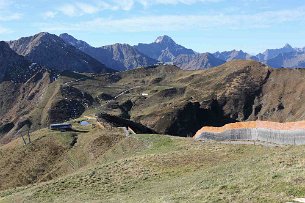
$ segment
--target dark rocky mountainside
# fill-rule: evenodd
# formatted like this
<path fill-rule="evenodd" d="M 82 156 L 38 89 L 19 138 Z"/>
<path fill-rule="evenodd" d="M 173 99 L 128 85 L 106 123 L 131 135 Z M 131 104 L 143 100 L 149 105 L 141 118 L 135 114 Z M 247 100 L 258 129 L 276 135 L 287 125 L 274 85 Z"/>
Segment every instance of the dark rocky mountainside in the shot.
<path fill-rule="evenodd" d="M 159 37 L 155 40 L 155 42 L 149 44 L 145 44 L 141 43 L 134 47 L 138 50 L 148 56 L 154 59 L 158 60 L 162 62 L 172 62 L 177 56 L 182 54 L 191 55 L 195 54 L 194 50 L 189 49 L 177 44 L 173 40 L 173 39 L 168 36 L 164 35 Z"/>
<path fill-rule="evenodd" d="M 21 56 L 17 54 L 12 50 L 11 50 L 9 46 L 6 42 L 0 41 L 0 82 L 5 81 L 11 81 L 17 83 L 24 82 L 31 78 L 35 72 L 42 68 L 40 66 L 36 64 L 32 64 L 22 56 Z"/>
<path fill-rule="evenodd" d="M 61 71 L 68 70 L 80 72 L 112 72 L 113 70 L 106 67 L 106 66 L 90 56 L 82 52 L 71 45 L 63 41 L 62 39 L 55 35 L 43 32 L 29 37 L 24 37 L 17 40 L 8 42 L 11 48 L 20 55 L 24 56 L 29 60 L 33 62 L 38 63 L 47 67 L 48 68 L 55 69 Z"/>
<path fill-rule="evenodd" d="M 99 47 L 92 47 L 87 43 L 83 41 L 76 39 L 72 36 L 65 33 L 60 35 L 61 38 L 68 43 L 99 61 L 109 67 L 116 70 L 123 70 L 132 69 L 137 67 L 153 65 L 158 62 L 157 61 L 141 53 L 133 47 L 127 44 L 117 44 Z"/>
<path fill-rule="evenodd" d="M 202 53 L 204 54 L 185 55 L 181 55 L 177 56 L 174 60 L 174 64 L 182 69 L 187 70 L 196 70 L 210 68 L 221 65 L 226 62 L 213 56 L 212 54 L 208 53 Z"/>

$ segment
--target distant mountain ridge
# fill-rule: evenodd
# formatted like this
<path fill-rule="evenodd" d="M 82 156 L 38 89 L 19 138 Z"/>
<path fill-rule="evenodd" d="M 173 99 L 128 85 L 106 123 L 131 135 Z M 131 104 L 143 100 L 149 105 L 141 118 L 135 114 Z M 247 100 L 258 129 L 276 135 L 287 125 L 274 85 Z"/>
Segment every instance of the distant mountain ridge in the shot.
<path fill-rule="evenodd" d="M 236 51 L 238 50 L 233 50 L 231 51 L 217 52 L 213 54 L 216 58 L 218 58 L 227 62 L 229 61 L 236 60 L 258 60 L 258 58 L 242 51 L 243 50 Z"/>
<path fill-rule="evenodd" d="M 264 52 L 257 55 L 258 59 L 263 62 L 263 61 L 267 61 L 278 56 L 280 54 L 294 52 L 297 50 L 293 48 L 292 47 L 292 46 L 288 44 L 287 43 L 284 47 L 277 49 L 268 49 Z"/>
<path fill-rule="evenodd" d="M 289 52 L 287 53 L 282 53 L 273 58 L 269 59 L 266 63 L 272 67 L 277 68 L 285 67 L 288 68 L 294 68 L 301 67 L 299 68 L 305 67 L 305 53 L 303 52 Z"/>
<path fill-rule="evenodd" d="M 220 59 L 213 56 L 213 54 L 208 53 L 204 53 L 202 54 L 195 54 L 191 55 L 183 54 L 177 56 L 174 60 L 174 64 L 182 69 L 187 70 L 195 70 L 211 68 L 217 66 L 221 65 L 225 63 L 225 61 Z"/>
<path fill-rule="evenodd" d="M 80 72 L 111 72 L 115 70 L 121 71 L 154 65 L 160 62 L 174 64 L 182 69 L 188 70 L 203 69 L 214 67 L 233 60 L 252 60 L 261 62 L 267 65 L 279 68 L 281 67 L 294 68 L 294 67 L 305 68 L 305 48 L 293 48 L 291 45 L 287 44 L 281 48 L 275 49 L 268 49 L 263 52 L 256 55 L 252 55 L 241 50 L 235 50 L 210 53 L 199 53 L 176 43 L 172 38 L 166 35 L 157 37 L 152 43 L 142 43 L 132 46 L 128 44 L 122 44 L 118 43 L 99 47 L 94 47 L 90 45 L 85 41 L 79 40 L 68 34 L 64 33 L 58 36 L 44 32 L 28 37 L 23 37 L 17 40 L 7 42 L 16 53 L 23 56 L 29 61 L 40 64 L 48 68 L 62 71 L 66 70 Z"/>
<path fill-rule="evenodd" d="M 304 63 L 305 61 L 303 55 L 305 52 L 305 48 L 294 48 L 288 44 L 281 48 L 275 49 L 268 49 L 262 53 L 256 55 L 252 55 L 241 50 L 235 50 L 211 53 L 198 53 L 193 50 L 178 44 L 169 36 L 165 35 L 157 37 L 155 41 L 147 44 L 143 43 L 133 46 L 126 44 L 117 44 L 105 46 L 97 48 L 91 46 L 84 41 L 78 40 L 67 34 L 63 34 L 59 36 L 67 42 L 101 62 L 112 68 L 119 70 L 131 69 L 140 66 L 146 66 L 154 64 L 159 61 L 165 63 L 172 63 L 181 68 L 187 70 L 204 69 L 214 67 L 233 60 L 251 60 L 258 61 L 270 66 L 279 67 L 298 67 L 302 68 L 305 67 Z"/>
<path fill-rule="evenodd" d="M 95 59 L 81 51 L 77 49 L 73 46 L 63 41 L 62 39 L 55 35 L 44 32 L 28 37 L 23 37 L 17 40 L 7 42 L 14 51 L 19 54 L 23 56 L 32 62 L 38 63 L 47 67 L 47 68 L 54 69 L 61 71 L 70 70 L 70 71 L 87 72 L 113 72 L 113 70 L 107 67 L 103 64 L 99 62 Z"/>
<path fill-rule="evenodd" d="M 146 66 L 152 65 L 157 63 L 158 61 L 151 58 L 141 53 L 133 47 L 127 44 L 116 44 L 99 47 L 92 47 L 87 43 L 81 40 L 78 40 L 72 36 L 66 33 L 60 35 L 60 39 L 61 38 L 68 43 L 87 54 L 109 67 L 116 70 L 125 70 L 132 69 L 137 67 Z"/>

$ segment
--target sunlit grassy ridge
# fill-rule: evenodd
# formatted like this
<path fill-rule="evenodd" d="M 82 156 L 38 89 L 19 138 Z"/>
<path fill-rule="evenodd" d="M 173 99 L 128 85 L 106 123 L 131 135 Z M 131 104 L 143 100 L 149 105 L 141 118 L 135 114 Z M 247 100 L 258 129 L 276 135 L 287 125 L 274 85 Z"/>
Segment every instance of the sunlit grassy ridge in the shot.
<path fill-rule="evenodd" d="M 1 192 L 2 202 L 22 201 L 27 202 L 145 202 L 280 202 L 291 201 L 294 197 L 305 197 L 305 161 L 304 146 L 296 147 L 271 147 L 248 145 L 228 145 L 216 143 L 200 143 L 187 138 L 177 138 L 159 135 L 137 135 L 132 137 L 124 138 L 101 156 L 95 162 L 75 173 L 52 181 L 22 188 L 13 189 Z"/>

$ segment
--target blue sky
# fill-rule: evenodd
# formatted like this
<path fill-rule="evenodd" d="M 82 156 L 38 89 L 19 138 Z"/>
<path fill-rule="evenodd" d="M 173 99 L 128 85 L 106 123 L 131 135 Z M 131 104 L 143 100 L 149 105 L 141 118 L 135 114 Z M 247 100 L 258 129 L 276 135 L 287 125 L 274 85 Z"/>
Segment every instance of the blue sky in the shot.
<path fill-rule="evenodd" d="M 116 43 L 128 43 L 133 45 L 139 42 L 148 43 L 154 41 L 158 35 L 169 35 L 178 43 L 199 52 L 210 52 L 237 49 L 241 49 L 251 53 L 261 53 L 264 49 L 282 47 L 285 43 L 289 43 L 294 47 L 305 47 L 305 0 L 176 0 L 0 0 L 0 40 L 10 40 L 44 31 L 56 34 L 66 32 L 95 46 L 99 46 Z"/>

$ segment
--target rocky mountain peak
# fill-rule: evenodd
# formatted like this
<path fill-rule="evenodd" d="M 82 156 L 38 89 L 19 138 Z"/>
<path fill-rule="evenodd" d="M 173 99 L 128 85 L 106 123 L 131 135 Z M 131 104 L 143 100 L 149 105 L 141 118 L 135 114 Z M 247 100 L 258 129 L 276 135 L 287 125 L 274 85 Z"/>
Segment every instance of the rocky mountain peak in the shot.
<path fill-rule="evenodd" d="M 293 49 L 291 45 L 287 43 L 286 43 L 284 47 L 283 48 L 289 49 Z"/>
<path fill-rule="evenodd" d="M 47 32 L 41 32 L 36 34 L 35 33 L 34 37 L 42 37 L 51 35 L 53 35 Z"/>
<path fill-rule="evenodd" d="M 67 33 L 62 33 L 64 34 L 60 34 L 59 37 L 66 42 L 75 47 L 81 50 L 86 49 L 84 48 L 90 47 L 90 45 L 84 41 L 80 40 L 77 39 Z"/>
<path fill-rule="evenodd" d="M 162 35 L 164 36 L 159 36 L 155 41 L 155 43 L 162 44 L 176 44 L 174 40 L 170 37 L 166 35 Z"/>
<path fill-rule="evenodd" d="M 78 42 L 80 40 L 78 40 L 72 36 L 67 33 L 63 33 L 59 35 L 60 38 L 67 42 L 73 43 L 74 44 Z"/>
<path fill-rule="evenodd" d="M 41 32 L 37 34 L 32 37 L 35 41 L 35 38 L 38 42 L 38 40 L 47 42 L 52 41 L 54 42 L 54 40 L 57 41 L 59 40 L 58 36 L 57 36 L 53 34 L 51 34 L 47 32 Z"/>

